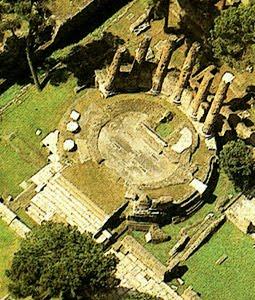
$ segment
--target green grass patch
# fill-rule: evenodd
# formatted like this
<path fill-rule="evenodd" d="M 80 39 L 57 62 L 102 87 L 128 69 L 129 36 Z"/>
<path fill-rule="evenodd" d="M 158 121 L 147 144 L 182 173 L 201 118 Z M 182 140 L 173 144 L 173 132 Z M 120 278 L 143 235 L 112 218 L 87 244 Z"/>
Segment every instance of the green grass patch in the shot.
<path fill-rule="evenodd" d="M 86 164 L 78 164 L 74 166 L 67 168 L 63 171 L 63 175 L 71 182 L 81 191 L 97 204 L 105 213 L 110 214 L 115 210 L 119 208 L 124 202 L 124 196 L 125 192 L 124 183 L 119 177 L 105 166 L 98 166 L 98 164 L 91 162 L 86 162 Z"/>
<path fill-rule="evenodd" d="M 0 140 L 0 158 L 1 156 L 0 165 L 1 170 L 0 175 L 0 194 L 5 196 L 9 194 L 16 195 L 23 190 L 18 186 L 24 179 L 29 178 L 32 174 L 36 172 L 37 168 L 32 162 L 22 159 L 22 155 L 15 151 L 11 146 L 7 144 Z"/>
<path fill-rule="evenodd" d="M 162 138 L 165 138 L 169 136 L 173 131 L 173 126 L 171 122 L 170 120 L 170 122 L 162 123 L 161 123 L 157 126 L 156 131 Z"/>
<path fill-rule="evenodd" d="M 214 192 L 214 194 L 218 197 L 225 198 L 231 195 L 233 196 L 237 195 L 237 191 L 235 189 L 233 184 L 228 178 L 226 174 L 222 171 L 220 171 L 220 174 L 218 183 Z"/>
<path fill-rule="evenodd" d="M 209 300 L 219 299 L 224 300 L 249 300 L 254 298 L 255 290 L 254 282 L 255 274 L 254 264 L 255 256 L 253 245 L 254 241 L 249 237 L 245 235 L 240 231 L 231 223 L 225 223 L 221 229 L 197 252 L 187 261 L 188 271 L 183 277 L 184 280 L 187 285 L 192 285 L 196 291 L 199 291 L 202 295 L 202 299 Z M 229 258 L 221 265 L 216 265 L 215 262 L 225 253 Z"/>
<path fill-rule="evenodd" d="M 26 213 L 26 211 L 22 208 L 20 208 L 16 211 L 15 212 L 21 221 L 27 225 L 30 229 L 32 229 L 37 226 L 39 225 Z"/>
<path fill-rule="evenodd" d="M 8 292 L 7 286 L 8 284 L 8 279 L 5 275 L 5 271 L 11 266 L 11 263 L 14 252 L 16 252 L 19 246 L 20 239 L 16 236 L 14 232 L 10 229 L 8 227 L 1 219 L 0 222 L 0 254 L 1 252 L 0 259 L 0 297 L 4 297 Z"/>
<path fill-rule="evenodd" d="M 15 84 L 12 86 L 7 90 L 3 93 L 1 94 L 0 99 L 0 108 L 4 106 L 12 100 L 19 94 L 21 90 L 21 86 L 17 85 L 19 84 Z"/>
<path fill-rule="evenodd" d="M 0 123 L 0 157 L 1 155 L 0 167 L 1 171 L 0 176 L 0 195 L 7 194 L 17 195 L 20 191 L 19 184 L 24 180 L 29 178 L 47 162 L 45 152 L 41 147 L 40 142 L 43 137 L 56 128 L 68 107 L 73 103 L 75 96 L 73 90 L 76 84 L 76 80 L 71 76 L 68 81 L 57 86 L 47 85 L 42 92 L 38 92 L 34 86 L 29 87 L 25 94 L 20 97 L 22 104 L 15 104 L 5 112 Z M 42 130 L 42 135 L 38 137 L 34 134 L 38 128 Z"/>

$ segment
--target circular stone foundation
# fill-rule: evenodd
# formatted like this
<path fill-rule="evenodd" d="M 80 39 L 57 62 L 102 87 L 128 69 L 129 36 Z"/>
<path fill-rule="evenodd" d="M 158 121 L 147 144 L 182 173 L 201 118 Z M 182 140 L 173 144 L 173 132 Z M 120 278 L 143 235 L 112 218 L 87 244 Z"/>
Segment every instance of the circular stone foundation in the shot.
<path fill-rule="evenodd" d="M 127 189 L 139 194 L 145 193 L 153 199 L 160 202 L 160 199 L 171 199 L 171 203 L 178 204 L 190 203 L 193 195 L 198 193 L 199 183 L 205 183 L 211 170 L 211 161 L 214 154 L 208 150 L 188 118 L 175 106 L 163 101 L 155 101 L 155 98 L 146 95 L 141 98 L 134 99 L 134 95 L 125 95 L 125 100 L 120 99 L 120 96 L 96 105 L 91 105 L 84 115 L 85 122 L 81 124 L 82 132 L 82 137 L 86 142 L 89 153 L 93 160 L 104 164 L 124 179 Z M 169 134 L 163 137 L 157 129 L 163 124 L 171 129 Z"/>
<path fill-rule="evenodd" d="M 164 180 L 174 173 L 178 167 L 178 164 L 168 155 L 163 151 L 167 148 L 167 143 L 157 135 L 155 131 L 150 128 L 146 123 L 147 115 L 143 113 L 134 113 L 131 112 L 119 115 L 104 126 L 101 131 L 98 140 L 98 147 L 101 154 L 104 159 L 107 166 L 113 169 L 130 184 L 139 186 L 152 184 L 155 182 L 160 182 Z"/>

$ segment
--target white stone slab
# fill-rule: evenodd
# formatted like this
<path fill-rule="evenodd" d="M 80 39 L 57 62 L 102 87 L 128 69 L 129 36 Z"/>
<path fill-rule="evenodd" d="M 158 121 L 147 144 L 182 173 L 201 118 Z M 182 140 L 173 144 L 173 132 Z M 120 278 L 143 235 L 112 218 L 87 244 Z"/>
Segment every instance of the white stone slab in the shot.
<path fill-rule="evenodd" d="M 171 149 L 177 153 L 180 154 L 184 151 L 190 147 L 191 147 L 192 143 L 192 134 L 191 130 L 186 127 L 184 127 L 180 132 L 181 136 L 177 143 L 173 145 L 172 145 Z"/>
<path fill-rule="evenodd" d="M 68 139 L 64 141 L 63 145 L 63 149 L 66 151 L 72 151 L 75 147 L 75 143 L 72 139 Z"/>
<path fill-rule="evenodd" d="M 72 110 L 70 116 L 71 119 L 75 121 L 78 121 L 80 117 L 80 113 L 75 110 Z"/>
<path fill-rule="evenodd" d="M 74 121 L 70 121 L 67 125 L 66 127 L 67 131 L 72 132 L 72 133 L 77 131 L 79 127 L 79 126 L 78 122 Z"/>
<path fill-rule="evenodd" d="M 59 130 L 55 130 L 55 131 L 50 133 L 42 140 L 42 144 L 50 150 L 50 152 L 55 153 L 57 152 L 57 146 L 59 135 Z"/>
<path fill-rule="evenodd" d="M 202 182 L 199 180 L 195 178 L 189 183 L 191 184 L 188 184 L 200 193 L 198 194 L 201 194 L 202 195 L 205 191 L 207 189 L 207 185 Z"/>
<path fill-rule="evenodd" d="M 145 235 L 145 239 L 147 243 L 151 242 L 152 238 L 151 233 L 149 232 Z"/>

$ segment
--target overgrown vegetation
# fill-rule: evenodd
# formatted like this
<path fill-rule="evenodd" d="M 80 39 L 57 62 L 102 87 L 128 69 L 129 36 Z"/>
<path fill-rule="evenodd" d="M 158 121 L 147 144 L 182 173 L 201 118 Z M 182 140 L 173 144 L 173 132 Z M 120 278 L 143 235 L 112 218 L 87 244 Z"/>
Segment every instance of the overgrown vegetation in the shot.
<path fill-rule="evenodd" d="M 253 181 L 253 176 L 255 169 L 255 163 L 253 157 L 251 148 L 245 144 L 245 142 L 241 140 L 231 141 L 226 144 L 223 148 L 220 154 L 220 165 L 229 178 L 234 184 L 237 190 L 245 191 L 246 192 L 252 187 Z"/>
<path fill-rule="evenodd" d="M 224 62 L 232 66 L 242 69 L 249 65 L 254 65 L 255 61 L 255 17 L 254 19 L 255 11 L 255 3 L 248 5 L 240 5 L 237 7 L 231 7 L 222 11 L 220 16 L 217 17 L 214 22 L 214 27 L 211 33 L 212 47 L 213 47 L 214 55 L 220 62 Z"/>
<path fill-rule="evenodd" d="M 23 51 L 26 55 L 27 61 L 34 83 L 38 90 L 41 90 L 41 85 L 39 81 L 36 67 L 33 61 L 33 55 L 36 49 L 45 42 L 50 39 L 50 36 L 55 23 L 51 17 L 50 19 L 51 13 L 46 5 L 48 1 L 32 0 L 21 0 L 19 1 L 5 0 L 0 1 L 0 18 L 1 22 L 0 31 L 3 36 L 6 31 L 11 31 L 14 42 L 19 43 L 19 38 L 23 39 L 25 43 L 21 43 L 23 47 Z M 22 31 L 17 35 L 17 30 L 21 28 L 22 26 Z"/>
<path fill-rule="evenodd" d="M 15 253 L 11 268 L 7 271 L 7 275 L 10 279 L 9 290 L 15 297 L 22 298 L 31 296 L 35 299 L 42 299 L 54 297 L 61 297 L 61 299 L 92 299 L 93 296 L 115 288 L 118 283 L 114 276 L 114 274 L 117 262 L 117 258 L 112 254 L 105 255 L 102 246 L 96 243 L 88 233 L 81 234 L 77 228 L 60 224 L 48 222 L 41 225 L 29 233 L 26 239 L 21 242 L 21 246 L 19 251 Z"/>

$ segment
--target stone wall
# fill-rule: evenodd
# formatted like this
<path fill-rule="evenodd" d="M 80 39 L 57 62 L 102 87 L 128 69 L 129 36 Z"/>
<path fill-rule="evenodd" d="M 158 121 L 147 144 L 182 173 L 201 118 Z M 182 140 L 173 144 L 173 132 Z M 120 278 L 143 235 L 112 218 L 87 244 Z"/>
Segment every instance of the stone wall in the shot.
<path fill-rule="evenodd" d="M 135 290 L 141 293 L 145 293 L 157 298 L 157 299 L 170 300 L 182 300 L 182 298 L 163 281 L 166 268 L 141 246 L 135 239 L 130 236 L 126 236 L 120 243 L 116 244 L 114 248 L 109 251 L 115 254 L 119 260 L 117 267 L 116 277 L 121 280 L 120 281 L 119 289 L 123 289 L 123 295 L 128 290 Z"/>
<path fill-rule="evenodd" d="M 159 280 L 160 281 L 164 281 L 165 275 L 166 271 L 167 273 L 167 268 L 162 264 L 141 245 L 132 237 L 130 236 L 126 236 L 123 241 L 119 244 L 114 246 L 114 250 L 116 251 L 120 251 L 124 253 L 130 252 L 131 253 L 144 264 L 148 268 L 153 271 L 155 275 L 155 279 Z"/>
<path fill-rule="evenodd" d="M 25 236 L 30 230 L 26 225 L 19 220 L 16 214 L 12 211 L 5 205 L 2 203 L 0 203 L 0 218 L 5 222 L 6 222 L 9 227 L 17 233 L 20 237 L 24 238 Z"/>

